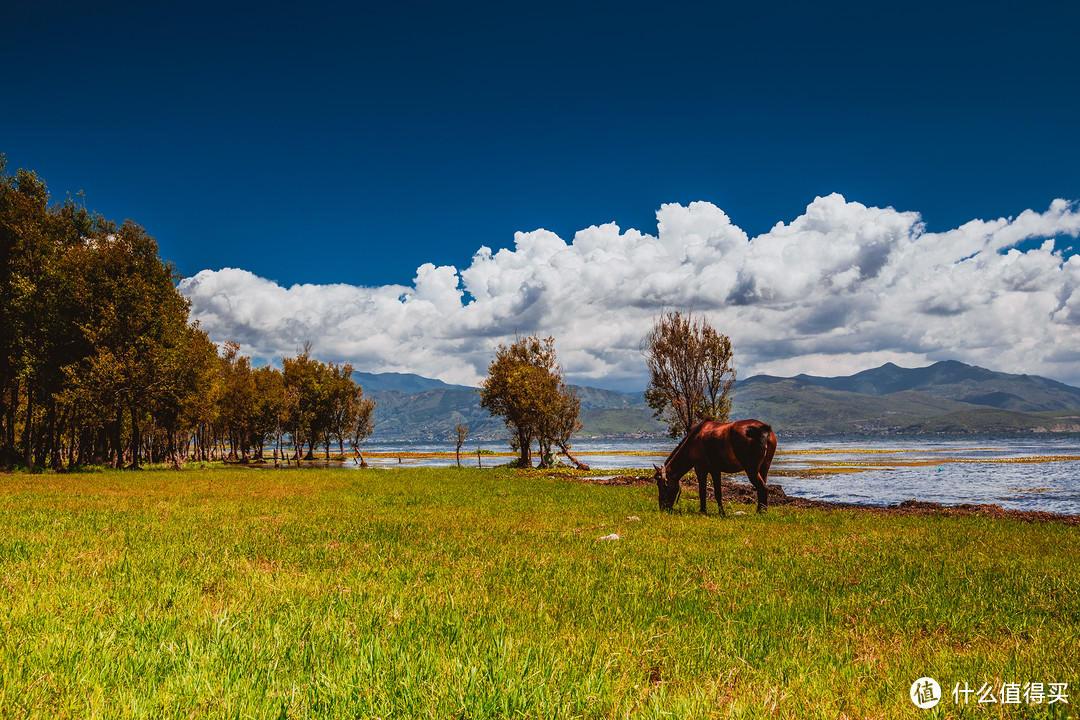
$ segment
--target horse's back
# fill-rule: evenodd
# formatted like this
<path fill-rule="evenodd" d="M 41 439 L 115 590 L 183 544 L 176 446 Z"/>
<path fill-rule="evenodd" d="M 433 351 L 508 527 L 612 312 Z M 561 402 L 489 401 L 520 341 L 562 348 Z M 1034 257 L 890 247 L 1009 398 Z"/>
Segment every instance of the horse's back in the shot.
<path fill-rule="evenodd" d="M 774 442 L 775 436 L 770 425 L 755 419 L 745 419 L 737 421 L 723 422 L 708 420 L 698 423 L 690 432 L 689 437 L 696 436 L 701 439 L 707 438 L 725 442 L 738 443 L 741 439 L 760 445 L 763 450 Z"/>
<path fill-rule="evenodd" d="M 744 464 L 758 465 L 764 461 L 770 461 L 775 448 L 775 436 L 770 425 L 755 419 L 746 419 L 730 422 L 704 421 L 694 428 L 692 433 L 702 444 L 712 462 L 719 465 L 722 472 L 737 472 L 744 469 Z"/>

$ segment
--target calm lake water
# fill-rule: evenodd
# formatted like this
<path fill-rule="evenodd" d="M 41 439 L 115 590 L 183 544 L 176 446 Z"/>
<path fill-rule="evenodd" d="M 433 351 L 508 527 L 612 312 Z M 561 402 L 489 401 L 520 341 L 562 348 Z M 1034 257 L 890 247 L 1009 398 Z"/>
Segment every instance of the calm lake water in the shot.
<path fill-rule="evenodd" d="M 1009 509 L 1040 510 L 1065 514 L 1080 514 L 1080 436 L 1055 436 L 1046 438 L 935 440 L 886 440 L 882 439 L 782 441 L 773 465 L 771 484 L 781 484 L 787 494 L 810 499 L 883 506 L 914 498 L 949 505 L 964 503 L 993 503 Z M 593 467 L 621 471 L 647 468 L 661 463 L 676 443 L 669 440 L 581 440 L 572 447 L 575 456 Z M 423 466 L 445 466 L 454 464 L 454 456 L 418 459 L 402 458 L 400 465 L 393 456 L 367 457 L 372 467 Z M 379 453 L 412 452 L 447 452 L 447 444 L 369 444 L 364 451 Z M 462 458 L 463 464 L 477 464 L 475 443 Z M 507 462 L 506 458 L 482 456 L 484 467 Z M 480 443 L 485 450 L 509 452 L 508 447 L 494 443 Z M 616 454 L 629 451 L 654 453 L 650 455 Z"/>
<path fill-rule="evenodd" d="M 885 442 L 802 442 L 789 444 L 773 467 L 794 471 L 794 475 L 776 478 L 788 494 L 812 499 L 873 505 L 887 505 L 913 499 L 953 505 L 963 503 L 993 503 L 1009 509 L 1040 510 L 1064 514 L 1080 514 L 1080 437 L 1067 438 L 988 440 Z M 830 469 L 838 470 L 835 474 L 817 474 Z"/>

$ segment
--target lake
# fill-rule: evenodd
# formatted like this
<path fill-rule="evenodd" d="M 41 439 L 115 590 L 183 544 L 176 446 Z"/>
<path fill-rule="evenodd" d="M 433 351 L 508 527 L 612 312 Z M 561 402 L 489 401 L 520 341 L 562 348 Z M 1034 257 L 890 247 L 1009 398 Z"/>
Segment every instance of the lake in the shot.
<path fill-rule="evenodd" d="M 940 440 L 936 439 L 901 440 L 883 439 L 781 441 L 773 466 L 771 484 L 781 484 L 787 494 L 817 500 L 883 506 L 913 499 L 952 505 L 963 503 L 994 503 L 1008 509 L 1037 510 L 1066 514 L 1080 514 L 1080 437 L 1073 435 L 1040 438 Z M 580 440 L 571 449 L 578 458 L 593 467 L 619 471 L 647 468 L 661 463 L 676 443 L 670 440 Z M 372 467 L 445 466 L 454 464 L 454 457 L 402 458 L 400 465 L 392 453 L 453 451 L 447 444 L 372 444 L 364 449 L 379 455 L 367 457 Z M 476 465 L 477 459 L 475 442 L 462 455 L 463 464 Z M 484 467 L 509 462 L 507 457 L 483 456 Z M 481 442 L 482 449 L 509 452 L 507 445 Z"/>
<path fill-rule="evenodd" d="M 1008 509 L 1037 510 L 1065 514 L 1080 514 L 1080 438 L 1068 438 L 985 440 L 798 442 L 784 446 L 785 453 L 774 462 L 774 469 L 787 471 L 784 477 L 774 479 L 791 495 L 820 500 L 884 506 L 910 499 L 953 505 L 963 503 L 993 503 Z"/>

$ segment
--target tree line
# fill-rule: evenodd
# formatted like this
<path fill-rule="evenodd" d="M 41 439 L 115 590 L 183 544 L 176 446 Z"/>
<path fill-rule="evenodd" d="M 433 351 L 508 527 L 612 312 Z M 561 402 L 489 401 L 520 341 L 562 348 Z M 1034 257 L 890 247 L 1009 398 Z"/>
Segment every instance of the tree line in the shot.
<path fill-rule="evenodd" d="M 286 458 L 286 445 L 295 459 L 313 459 L 316 447 L 324 447 L 327 459 L 334 442 L 343 456 L 347 443 L 362 464 L 359 446 L 372 432 L 374 403 L 353 380 L 351 364 L 324 363 L 312 357 L 310 344 L 281 360 L 281 368 L 254 367 L 233 341 L 219 347 L 189 317 L 189 302 L 178 292 L 176 268 L 159 257 L 157 244 L 141 226 L 127 219 L 119 226 L 71 199 L 51 205 L 46 184 L 29 170 L 8 175 L 0 153 L 0 467 L 71 469 L 86 465 L 138 468 L 144 461 L 180 466 L 187 460 L 259 461 L 269 452 L 276 463 Z M 532 466 L 532 445 L 539 447 L 541 468 L 553 464 L 556 449 L 579 467 L 586 467 L 570 454 L 571 437 L 581 428 L 581 400 L 564 382 L 552 339 L 531 335 L 497 347 L 479 392 L 481 406 L 506 421 L 510 446 L 520 453 L 517 465 Z M 651 378 L 644 396 L 657 417 L 669 423 L 673 439 L 681 436 L 701 419 L 727 420 L 734 378 L 731 343 L 702 317 L 671 311 L 660 316 L 641 343 Z M 468 429 L 459 425 L 456 438 L 458 457 Z"/>
<path fill-rule="evenodd" d="M 0 153 L 0 466 L 61 469 L 89 465 L 138 468 L 144 461 L 180 465 L 188 459 L 249 461 L 262 458 L 268 450 L 283 460 L 283 438 L 289 439 L 294 456 L 312 458 L 317 446 L 357 447 L 372 431 L 373 402 L 352 379 L 352 365 L 324 363 L 310 356 L 310 345 L 282 361 L 282 368 L 253 367 L 234 342 L 218 347 L 189 317 L 189 303 L 175 287 L 179 277 L 173 265 L 159 258 L 157 243 L 141 226 L 127 219 L 119 226 L 71 199 L 52 205 L 45 182 L 27 170 L 8 175 L 4 156 Z"/>

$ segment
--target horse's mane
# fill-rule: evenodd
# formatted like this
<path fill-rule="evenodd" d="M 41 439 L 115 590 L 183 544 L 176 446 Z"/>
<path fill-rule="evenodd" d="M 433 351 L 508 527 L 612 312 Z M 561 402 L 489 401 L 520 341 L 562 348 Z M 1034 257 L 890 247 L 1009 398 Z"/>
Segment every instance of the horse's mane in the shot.
<path fill-rule="evenodd" d="M 689 438 L 696 434 L 696 431 L 708 420 L 701 420 L 692 427 L 690 429 L 683 438 L 667 457 L 665 461 L 664 466 L 666 467 L 671 461 L 681 450 Z"/>

